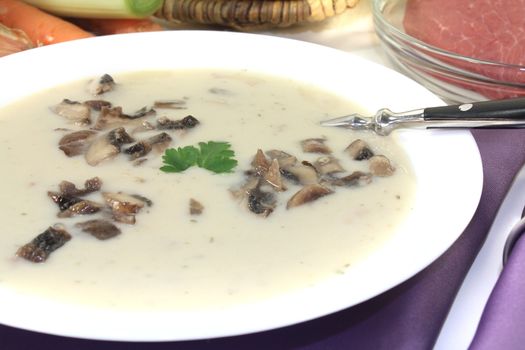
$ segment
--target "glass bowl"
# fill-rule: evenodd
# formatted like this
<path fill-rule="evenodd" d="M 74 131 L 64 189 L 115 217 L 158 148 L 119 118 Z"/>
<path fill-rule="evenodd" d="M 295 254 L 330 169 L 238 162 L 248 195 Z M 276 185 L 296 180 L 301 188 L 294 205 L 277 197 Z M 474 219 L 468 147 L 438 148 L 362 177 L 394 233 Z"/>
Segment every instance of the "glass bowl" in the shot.
<path fill-rule="evenodd" d="M 403 24 L 407 0 L 373 0 L 373 13 L 375 30 L 389 58 L 397 69 L 426 87 L 449 103 L 460 103 L 495 99 L 521 97 L 525 97 L 525 66 L 508 64 L 465 56 L 430 45 L 407 34 Z"/>

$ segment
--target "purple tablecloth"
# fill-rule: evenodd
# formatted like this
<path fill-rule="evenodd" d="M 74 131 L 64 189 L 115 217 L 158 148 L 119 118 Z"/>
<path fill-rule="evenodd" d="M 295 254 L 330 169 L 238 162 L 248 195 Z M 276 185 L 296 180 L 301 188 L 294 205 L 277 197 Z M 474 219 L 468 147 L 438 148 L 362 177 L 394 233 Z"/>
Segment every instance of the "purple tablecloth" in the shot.
<path fill-rule="evenodd" d="M 328 316 L 300 324 L 262 333 L 233 337 L 198 341 L 159 343 L 138 343 L 108 342 L 74 339 L 35 333 L 0 325 L 0 350 L 31 349 L 75 350 L 92 349 L 102 350 L 131 349 L 336 349 L 431 349 L 437 338 L 440 330 L 457 292 L 474 259 L 483 243 L 499 207 L 516 173 L 525 161 L 525 130 L 474 130 L 473 134 L 481 152 L 484 172 L 484 184 L 480 204 L 472 220 L 465 231 L 448 251 L 427 268 L 406 282 L 373 299 L 353 307 Z"/>

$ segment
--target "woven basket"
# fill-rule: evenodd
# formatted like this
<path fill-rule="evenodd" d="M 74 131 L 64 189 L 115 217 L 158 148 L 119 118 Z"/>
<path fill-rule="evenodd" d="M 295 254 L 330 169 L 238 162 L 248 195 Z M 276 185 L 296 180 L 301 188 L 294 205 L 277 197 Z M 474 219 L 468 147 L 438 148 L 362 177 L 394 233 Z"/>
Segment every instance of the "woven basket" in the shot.
<path fill-rule="evenodd" d="M 165 0 L 163 5 L 154 16 L 167 21 L 175 23 L 202 24 L 228 27 L 246 31 L 265 28 L 289 27 L 295 25 L 322 21 L 328 18 L 341 13 L 355 6 L 359 0 Z"/>

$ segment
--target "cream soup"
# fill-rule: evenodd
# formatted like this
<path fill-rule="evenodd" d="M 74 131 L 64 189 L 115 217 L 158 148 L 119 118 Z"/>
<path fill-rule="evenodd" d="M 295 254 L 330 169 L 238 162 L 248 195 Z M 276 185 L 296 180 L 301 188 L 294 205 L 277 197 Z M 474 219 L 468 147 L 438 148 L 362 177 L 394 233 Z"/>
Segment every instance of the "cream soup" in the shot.
<path fill-rule="evenodd" d="M 319 127 L 319 121 L 357 110 L 354 102 L 294 81 L 242 71 L 212 71 L 198 70 L 111 74 L 117 83 L 113 90 L 96 97 L 87 92 L 88 81 L 77 82 L 37 94 L 0 110 L 0 158 L 2 162 L 1 203 L 0 287 L 16 289 L 18 293 L 105 308 L 183 310 L 218 308 L 257 301 L 310 286 L 341 275 L 387 241 L 410 212 L 416 185 L 408 158 L 393 137 L 379 137 L 369 133 Z M 69 132 L 89 128 L 75 124 L 49 109 L 65 98 L 74 101 L 105 99 L 129 114 L 158 100 L 177 100 L 177 108 L 156 108 L 156 115 L 145 117 L 153 123 L 163 116 L 176 120 L 192 114 L 200 123 L 189 130 L 167 130 L 172 139 L 169 147 L 182 147 L 209 141 L 228 141 L 239 163 L 232 173 L 216 174 L 198 167 L 191 167 L 180 173 L 163 173 L 161 154 L 153 150 L 138 164 L 123 154 L 90 166 L 83 155 L 68 157 L 58 147 L 59 140 Z M 286 202 L 302 186 L 287 182 L 285 191 L 278 193 L 275 209 L 268 216 L 251 213 L 245 201 L 231 194 L 246 182 L 246 174 L 258 149 L 284 151 L 312 165 L 321 155 L 302 151 L 301 141 L 310 138 L 322 138 L 347 174 L 356 171 L 368 172 L 368 160 L 354 161 L 344 150 L 356 138 L 366 141 L 373 152 L 388 157 L 395 168 L 393 175 L 386 177 L 373 176 L 363 184 L 334 188 L 332 193 L 300 206 L 287 209 Z M 110 239 L 101 240 L 81 231 L 75 224 L 95 217 L 101 213 L 57 218 L 58 208 L 48 195 L 48 191 L 57 191 L 59 182 L 66 180 L 82 187 L 85 180 L 99 176 L 103 189 L 85 196 L 90 200 L 103 203 L 101 192 L 120 192 L 144 196 L 153 202 L 136 214 L 136 224 L 115 223 L 122 233 Z M 19 248 L 56 223 L 61 223 L 73 237 L 41 263 L 33 263 L 15 255 Z M 125 127 L 132 137 L 138 141 L 159 132 L 135 130 Z M 192 198 L 203 206 L 202 214 L 190 216 L 189 203 Z M 98 112 L 92 112 L 92 120 L 96 120 Z"/>

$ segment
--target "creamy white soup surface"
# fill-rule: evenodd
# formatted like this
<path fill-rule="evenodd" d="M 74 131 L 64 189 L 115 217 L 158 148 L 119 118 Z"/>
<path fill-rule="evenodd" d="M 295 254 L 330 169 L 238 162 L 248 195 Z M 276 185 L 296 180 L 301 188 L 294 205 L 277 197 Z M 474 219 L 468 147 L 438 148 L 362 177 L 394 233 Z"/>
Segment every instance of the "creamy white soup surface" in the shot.
<path fill-rule="evenodd" d="M 197 70 L 111 74 L 116 83 L 113 90 L 97 96 L 88 93 L 88 81 L 80 81 L 37 94 L 0 109 L 1 208 L 0 287 L 12 289 L 24 295 L 36 295 L 55 300 L 105 308 L 133 310 L 192 310 L 227 307 L 235 304 L 255 302 L 318 284 L 341 275 L 387 241 L 412 209 L 416 183 L 408 158 L 394 138 L 319 126 L 321 120 L 346 114 L 360 108 L 357 101 L 348 101 L 334 94 L 294 81 L 242 71 L 217 71 Z M 69 132 L 93 127 L 99 112 L 91 111 L 91 125 L 80 126 L 53 112 L 51 108 L 65 98 L 74 101 L 102 99 L 130 114 L 159 100 L 182 100 L 181 109 L 156 108 L 156 115 L 144 117 L 152 123 L 163 116 L 176 121 L 192 114 L 200 123 L 188 130 L 163 130 L 173 137 L 169 147 L 177 148 L 209 141 L 229 141 L 239 165 L 230 173 L 216 174 L 195 166 L 179 173 L 161 172 L 162 153 L 155 150 L 143 157 L 146 161 L 136 164 L 124 152 L 95 166 L 87 164 L 84 154 L 68 157 L 58 147 L 59 140 Z M 323 154 L 302 152 L 301 141 L 310 138 L 322 138 L 344 170 L 339 177 L 358 171 L 369 172 L 369 160 L 353 161 L 344 149 L 357 138 L 366 141 L 375 155 L 386 155 L 396 170 L 390 177 L 372 176 L 354 186 L 325 186 L 334 192 L 302 205 L 287 209 L 286 202 L 303 186 L 284 179 L 286 191 L 276 192 L 277 203 L 270 215 L 255 214 L 248 209 L 246 198 L 236 198 L 232 193 L 245 183 L 256 151 L 280 150 L 312 164 Z M 48 195 L 48 191 L 58 191 L 58 184 L 65 179 L 83 188 L 84 181 L 94 177 L 102 179 L 102 189 L 84 197 L 103 204 L 102 191 L 138 194 L 151 200 L 152 206 L 145 205 L 136 216 L 136 224 L 114 223 L 122 233 L 108 240 L 99 240 L 74 225 L 96 217 L 112 218 L 107 212 L 62 218 L 56 216 L 61 211 Z M 72 238 L 41 263 L 31 262 L 15 254 L 19 249 L 49 227 L 61 223 Z M 133 131 L 131 126 L 124 127 L 135 140 L 143 139 L 162 131 Z M 204 207 L 200 215 L 190 215 L 189 199 L 195 199 Z"/>

